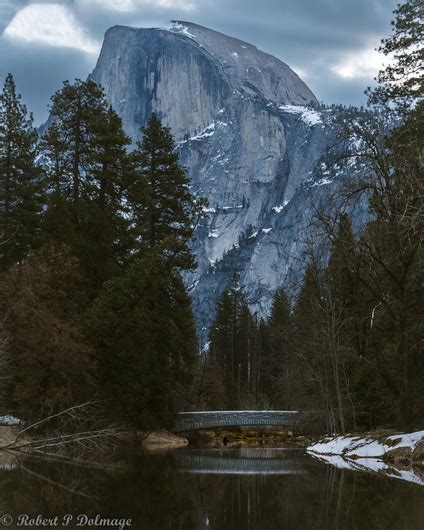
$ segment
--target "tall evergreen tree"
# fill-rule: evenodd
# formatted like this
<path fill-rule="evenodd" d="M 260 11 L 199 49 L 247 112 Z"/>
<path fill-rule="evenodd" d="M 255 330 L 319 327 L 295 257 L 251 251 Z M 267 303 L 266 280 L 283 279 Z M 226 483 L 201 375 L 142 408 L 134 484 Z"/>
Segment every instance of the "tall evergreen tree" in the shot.
<path fill-rule="evenodd" d="M 134 245 L 128 234 L 128 212 L 124 210 L 128 173 L 128 156 L 125 147 L 131 142 L 123 130 L 121 118 L 106 103 L 103 91 L 92 81 L 84 82 L 77 80 L 72 85 L 67 82 L 52 98 L 52 123 L 43 138 L 43 148 L 46 160 L 46 170 L 50 183 L 50 197 L 44 225 L 46 239 L 56 239 L 67 243 L 81 262 L 94 294 L 100 288 L 104 281 L 119 273 Z"/>
<path fill-rule="evenodd" d="M 81 218 L 81 236 L 79 250 L 81 257 L 94 288 L 98 288 L 108 279 L 119 273 L 127 262 L 134 245 L 129 233 L 129 225 L 128 220 L 129 212 L 126 204 L 126 193 L 129 175 L 129 163 L 126 146 L 131 142 L 123 130 L 122 120 L 110 106 L 109 108 L 98 111 L 94 116 L 91 124 L 92 134 L 89 144 L 89 152 L 88 157 L 89 167 L 83 188 L 83 200 L 84 208 Z"/>
<path fill-rule="evenodd" d="M 194 320 L 191 309 L 191 302 L 179 275 L 170 273 L 160 258 L 151 253 L 131 264 L 126 274 L 108 282 L 84 320 L 84 326 L 87 336 L 95 348 L 100 368 L 100 381 L 104 397 L 110 400 L 110 409 L 123 420 L 139 428 L 149 428 L 169 425 L 175 412 L 184 407 L 186 397 L 190 388 L 197 348 Z"/>
<path fill-rule="evenodd" d="M 352 304 L 353 293 L 355 286 L 355 254 L 356 246 L 352 230 L 351 221 L 347 214 L 342 213 L 339 218 L 337 231 L 332 241 L 330 257 L 327 270 L 327 274 L 333 290 L 340 301 L 346 304 Z"/>
<path fill-rule="evenodd" d="M 109 208 L 116 212 L 122 209 L 122 198 L 128 184 L 127 179 L 128 162 L 126 148 L 130 143 L 130 139 L 123 130 L 122 121 L 118 114 L 109 106 L 94 114 L 92 118 L 91 129 L 92 135 L 90 139 L 88 159 L 90 168 L 87 174 L 86 194 L 97 203 L 100 210 L 104 211 Z"/>
<path fill-rule="evenodd" d="M 67 195 L 68 184 L 67 179 L 67 155 L 66 157 L 67 144 L 64 137 L 61 133 L 61 128 L 57 122 L 53 122 L 47 130 L 41 140 L 41 150 L 45 158 L 44 169 L 46 174 L 48 191 L 52 193 Z"/>
<path fill-rule="evenodd" d="M 62 88 L 56 92 L 52 98 L 51 117 L 53 129 L 49 129 L 44 139 L 45 146 L 54 156 L 53 162 L 55 167 L 59 158 L 60 169 L 55 171 L 55 181 L 60 177 L 63 182 L 66 195 L 71 197 L 75 206 L 83 193 L 83 186 L 90 168 L 93 132 L 95 120 L 106 108 L 105 96 L 102 90 L 95 82 L 76 80 L 74 84 L 65 81 Z"/>
<path fill-rule="evenodd" d="M 37 135 L 32 123 L 32 115 L 28 116 L 27 110 L 16 90 L 13 77 L 10 73 L 6 78 L 3 90 L 0 94 L 0 243 L 0 262 L 5 268 L 23 259 L 30 249 L 36 246 L 39 235 L 39 228 L 43 196 L 43 181 L 41 175 L 41 169 L 36 160 L 38 152 L 37 147 Z"/>
<path fill-rule="evenodd" d="M 43 167 L 46 177 L 47 198 L 46 205 L 47 206 L 42 221 L 42 238 L 44 243 L 66 244 L 70 248 L 74 250 L 76 245 L 76 230 L 75 217 L 73 213 L 72 203 L 69 199 L 70 191 L 69 177 L 68 173 L 67 144 L 66 139 L 62 133 L 59 123 L 53 122 L 41 138 L 40 146 L 43 157 Z"/>
<path fill-rule="evenodd" d="M 257 380 L 256 376 L 258 348 L 257 343 L 257 320 L 250 310 L 247 300 L 243 297 L 241 305 L 237 334 L 236 350 L 237 356 L 236 356 L 238 367 L 238 379 L 237 383 L 238 389 L 238 401 L 242 407 L 250 408 L 255 406 L 257 397 L 256 388 Z"/>
<path fill-rule="evenodd" d="M 186 270 L 194 267 L 194 258 L 188 246 L 198 219 L 202 214 L 205 200 L 193 198 L 186 172 L 179 162 L 172 136 L 168 128 L 162 126 L 157 116 L 153 113 L 146 127 L 141 129 L 143 137 L 133 154 L 133 160 L 135 171 L 133 180 L 129 187 L 128 196 L 133 216 L 133 227 L 138 253 L 149 250 L 159 251 L 171 266 Z"/>
<path fill-rule="evenodd" d="M 264 382 L 272 404 L 287 407 L 289 400 L 288 392 L 290 384 L 289 377 L 290 370 L 289 363 L 292 362 L 291 355 L 291 334 L 293 330 L 290 304 L 287 295 L 283 289 L 278 289 L 274 295 L 272 304 L 270 317 L 268 322 L 269 328 L 268 332 L 269 336 L 268 349 L 264 352 L 264 356 L 262 362 L 262 369 L 264 373 Z"/>
<path fill-rule="evenodd" d="M 290 376 L 291 385 L 288 394 L 290 399 L 295 398 L 294 405 L 301 410 L 308 410 L 313 402 L 313 407 L 327 412 L 325 380 L 324 382 L 322 377 L 321 362 L 323 358 L 323 350 L 321 344 L 321 318 L 320 302 L 322 294 L 318 268 L 313 262 L 308 265 L 305 273 L 303 284 L 296 301 L 293 318 L 293 352 L 295 359 L 291 366 L 292 370 Z"/>
<path fill-rule="evenodd" d="M 234 403 L 237 392 L 236 390 L 235 371 L 236 367 L 235 352 L 236 332 L 237 322 L 236 317 L 235 302 L 231 292 L 226 290 L 218 302 L 216 316 L 211 328 L 209 336 L 208 370 L 214 369 L 217 374 L 222 376 L 223 380 L 216 383 L 223 386 L 225 395 L 224 402 L 219 405 L 222 407 L 231 407 L 231 403 Z M 216 368 L 219 367 L 219 372 Z"/>
<path fill-rule="evenodd" d="M 210 332 L 209 362 L 208 369 L 221 374 L 224 380 L 217 385 L 223 384 L 225 391 L 225 401 L 221 406 L 229 408 L 236 408 L 242 406 L 254 406 L 257 396 L 258 343 L 257 334 L 257 323 L 248 306 L 247 300 L 237 276 L 235 276 L 229 287 L 223 294 L 217 305 L 217 313 Z"/>
<path fill-rule="evenodd" d="M 86 333 L 96 350 L 100 371 L 100 378 L 105 394 L 113 401 L 112 409 L 137 427 L 144 428 L 168 424 L 177 409 L 183 407 L 191 385 L 197 349 L 197 341 L 191 302 L 181 276 L 181 270 L 195 266 L 189 245 L 193 230 L 193 216 L 198 208 L 189 191 L 187 177 L 179 164 L 170 133 L 153 117 L 146 131 L 143 142 L 132 156 L 130 173 L 121 172 L 123 166 L 114 167 L 122 152 L 126 138 L 117 134 L 122 124 L 110 110 L 107 117 L 109 126 L 115 133 L 111 135 L 112 143 L 102 142 L 93 137 L 96 146 L 93 150 L 89 178 L 92 205 L 98 206 L 101 214 L 109 208 L 112 214 L 121 210 L 121 203 L 113 199 L 129 183 L 126 195 L 136 244 L 129 266 L 118 276 L 104 284 L 92 310 L 88 312 L 84 325 Z M 100 123 L 102 133 L 108 130 Z"/>

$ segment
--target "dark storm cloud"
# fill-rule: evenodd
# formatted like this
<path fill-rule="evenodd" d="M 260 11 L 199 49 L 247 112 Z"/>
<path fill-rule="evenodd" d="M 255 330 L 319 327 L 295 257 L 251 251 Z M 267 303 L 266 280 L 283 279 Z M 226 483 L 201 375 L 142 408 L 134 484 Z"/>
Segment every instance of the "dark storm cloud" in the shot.
<path fill-rule="evenodd" d="M 54 3 L 69 7 L 73 11 L 76 21 L 91 39 L 101 42 L 105 29 L 116 24 L 139 26 L 167 26 L 170 19 L 189 20 L 247 41 L 280 58 L 294 68 L 322 101 L 360 104 L 365 101 L 363 91 L 371 82 L 376 72 L 375 59 L 370 52 L 379 45 L 379 40 L 389 34 L 391 16 L 397 0 L 166 0 L 56 0 L 37 0 L 37 3 Z M 9 70 L 15 74 L 19 89 L 39 122 L 46 117 L 46 107 L 50 96 L 61 84 L 62 80 L 77 77 L 85 78 L 94 66 L 96 55 L 60 46 L 48 46 L 35 43 L 21 43 L 17 40 L 0 38 L 0 78 Z M 0 31 L 8 25 L 15 12 L 34 2 L 30 0 L 0 0 Z M 191 3 L 194 9 L 183 9 Z"/>

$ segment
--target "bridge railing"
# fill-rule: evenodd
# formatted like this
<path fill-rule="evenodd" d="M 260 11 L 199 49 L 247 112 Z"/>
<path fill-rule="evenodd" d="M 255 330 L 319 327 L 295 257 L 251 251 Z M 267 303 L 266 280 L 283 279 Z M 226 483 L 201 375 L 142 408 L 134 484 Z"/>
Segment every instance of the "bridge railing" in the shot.
<path fill-rule="evenodd" d="M 225 427 L 250 426 L 274 426 L 287 427 L 294 426 L 299 419 L 300 415 L 299 411 L 258 411 L 205 411 L 183 412 L 177 414 L 174 430 L 176 432 Z"/>

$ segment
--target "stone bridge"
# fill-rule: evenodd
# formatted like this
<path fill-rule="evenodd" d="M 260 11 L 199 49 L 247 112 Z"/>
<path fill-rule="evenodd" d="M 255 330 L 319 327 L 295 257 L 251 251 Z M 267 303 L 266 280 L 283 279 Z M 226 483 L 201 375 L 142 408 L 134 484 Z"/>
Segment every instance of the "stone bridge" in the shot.
<path fill-rule="evenodd" d="M 185 432 L 204 429 L 212 429 L 230 427 L 252 426 L 253 427 L 265 426 L 286 427 L 293 427 L 300 421 L 300 413 L 297 411 L 198 411 L 196 412 L 182 412 L 177 414 L 173 431 L 176 432 Z"/>

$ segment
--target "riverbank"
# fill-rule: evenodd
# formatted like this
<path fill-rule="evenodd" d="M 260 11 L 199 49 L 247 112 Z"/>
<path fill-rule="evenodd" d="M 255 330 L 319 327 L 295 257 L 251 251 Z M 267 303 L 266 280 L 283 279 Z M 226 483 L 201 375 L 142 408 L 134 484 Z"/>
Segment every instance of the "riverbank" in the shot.
<path fill-rule="evenodd" d="M 326 437 L 308 446 L 306 450 L 310 455 L 338 468 L 377 473 L 392 478 L 399 479 L 424 486 L 424 430 L 411 433 L 397 433 L 377 432 L 359 436 L 350 435 Z"/>
<path fill-rule="evenodd" d="M 127 431 L 122 433 L 116 433 L 116 445 L 135 445 L 140 446 L 147 450 L 161 450 L 174 449 L 184 447 L 189 444 L 189 440 L 183 436 L 179 436 L 164 430 L 148 432 Z M 27 433 L 22 437 L 22 426 L 17 422 L 4 423 L 0 427 L 0 450 L 2 449 L 10 451 L 17 450 L 30 453 L 32 449 L 31 441 L 34 439 Z M 3 461 L 0 458 L 0 468 Z M 41 437 L 40 444 L 44 441 Z M 19 444 L 16 443 L 19 438 Z M 37 441 L 40 438 L 36 437 Z"/>
<path fill-rule="evenodd" d="M 387 432 L 377 433 L 379 432 L 358 436 L 350 436 L 352 435 L 327 437 L 306 447 L 308 452 L 322 455 L 333 456 L 340 456 L 348 459 L 355 460 L 363 458 L 377 458 L 390 463 L 412 463 L 424 465 L 424 430 L 411 433 L 402 433 L 388 434 Z"/>

